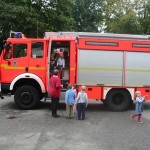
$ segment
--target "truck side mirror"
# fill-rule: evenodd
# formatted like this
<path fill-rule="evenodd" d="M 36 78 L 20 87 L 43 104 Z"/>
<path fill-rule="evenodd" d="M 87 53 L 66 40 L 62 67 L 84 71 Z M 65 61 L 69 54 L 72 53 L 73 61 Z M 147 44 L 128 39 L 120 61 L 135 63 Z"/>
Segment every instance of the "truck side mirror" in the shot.
<path fill-rule="evenodd" d="M 12 48 L 12 44 L 11 43 L 7 43 L 6 46 L 6 51 L 9 52 Z"/>
<path fill-rule="evenodd" d="M 8 59 L 12 58 L 12 44 L 11 43 L 7 43 L 5 47 L 6 47 L 6 50 L 4 55 L 4 59 Z"/>
<path fill-rule="evenodd" d="M 3 48 L 6 49 L 6 45 L 3 45 Z"/>

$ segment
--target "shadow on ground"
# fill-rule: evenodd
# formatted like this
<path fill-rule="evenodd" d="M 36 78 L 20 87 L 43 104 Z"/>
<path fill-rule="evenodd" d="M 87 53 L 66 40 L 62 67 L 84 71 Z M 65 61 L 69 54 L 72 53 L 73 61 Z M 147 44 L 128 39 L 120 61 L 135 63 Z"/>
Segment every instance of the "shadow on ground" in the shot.
<path fill-rule="evenodd" d="M 98 102 L 94 103 L 90 103 L 87 108 L 88 111 L 108 111 L 107 107 L 102 103 Z M 41 102 L 39 108 L 37 109 L 51 109 L 51 102 Z M 65 103 L 61 102 L 60 101 L 59 108 L 61 110 L 65 110 L 66 107 Z"/>
<path fill-rule="evenodd" d="M 110 110 L 100 101 L 90 101 L 88 107 L 87 106 L 87 111 L 101 112 L 105 112 Z M 17 109 L 19 108 L 15 105 L 14 101 L 8 101 L 8 102 L 1 104 L 0 105 L 0 109 L 3 110 L 16 110 L 25 111 L 27 110 L 23 110 Z M 45 110 L 47 109 L 51 110 L 51 104 L 50 100 L 46 101 L 42 101 L 44 100 L 40 101 L 39 107 L 37 109 L 41 110 Z M 144 110 L 149 110 L 150 108 L 150 101 L 146 101 L 148 102 L 145 102 L 144 106 Z M 65 106 L 66 107 L 64 102 L 60 102 L 59 107 L 60 110 L 65 110 Z M 128 110 L 134 110 L 135 108 L 135 101 L 134 104 L 130 106 Z"/>

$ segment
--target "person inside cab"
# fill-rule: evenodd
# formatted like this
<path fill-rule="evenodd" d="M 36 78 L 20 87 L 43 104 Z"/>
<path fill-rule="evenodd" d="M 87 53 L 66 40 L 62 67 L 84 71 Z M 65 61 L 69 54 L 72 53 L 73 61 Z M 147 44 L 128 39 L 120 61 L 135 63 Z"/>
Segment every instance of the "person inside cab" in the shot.
<path fill-rule="evenodd" d="M 67 51 L 64 51 L 63 56 L 64 54 L 65 63 L 65 67 L 69 67 L 69 56 Z"/>
<path fill-rule="evenodd" d="M 57 68 L 60 70 L 65 67 L 65 62 L 64 55 L 62 54 L 60 54 L 60 56 L 57 61 Z"/>
<path fill-rule="evenodd" d="M 54 70 L 56 63 L 55 65 L 55 60 L 53 55 L 51 55 L 50 58 L 50 71 L 53 71 Z"/>

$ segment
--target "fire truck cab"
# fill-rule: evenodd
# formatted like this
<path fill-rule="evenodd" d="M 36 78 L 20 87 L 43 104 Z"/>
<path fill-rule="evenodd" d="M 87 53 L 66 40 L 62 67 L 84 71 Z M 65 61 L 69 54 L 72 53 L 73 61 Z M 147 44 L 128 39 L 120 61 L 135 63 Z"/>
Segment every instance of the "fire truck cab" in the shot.
<path fill-rule="evenodd" d="M 150 41 L 149 36 L 135 35 L 108 34 L 92 33 L 62 32 L 46 32 L 44 38 L 25 38 L 21 32 L 11 32 L 11 36 L 7 40 L 6 45 L 1 54 L 0 77 L 0 87 L 1 97 L 5 94 L 14 95 L 14 99 L 17 106 L 22 109 L 31 109 L 37 107 L 41 99 L 47 96 L 50 88 L 49 86 L 50 72 L 53 70 L 52 67 L 54 63 L 54 56 L 57 60 L 58 55 L 66 52 L 68 59 L 66 65 L 62 68 L 61 81 L 63 85 L 62 93 L 66 92 L 68 83 L 77 84 L 80 91 L 81 85 L 86 85 L 89 99 L 102 100 L 112 111 L 119 111 L 126 110 L 130 105 L 135 97 L 135 91 L 140 90 L 144 94 L 149 95 L 147 99 L 150 99 L 150 68 L 149 70 L 150 62 Z"/>

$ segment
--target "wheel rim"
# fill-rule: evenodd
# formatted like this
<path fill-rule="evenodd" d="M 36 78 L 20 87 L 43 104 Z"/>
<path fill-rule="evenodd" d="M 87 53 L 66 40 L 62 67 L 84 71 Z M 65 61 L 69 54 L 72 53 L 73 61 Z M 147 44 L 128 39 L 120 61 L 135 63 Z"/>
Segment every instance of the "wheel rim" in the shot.
<path fill-rule="evenodd" d="M 124 96 L 123 95 L 118 93 L 119 94 L 115 94 L 112 98 L 112 101 L 114 105 L 122 105 L 124 101 Z"/>
<path fill-rule="evenodd" d="M 29 92 L 24 92 L 20 94 L 20 100 L 22 104 L 26 105 L 30 105 L 33 101 L 33 97 L 31 93 Z"/>

